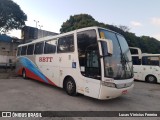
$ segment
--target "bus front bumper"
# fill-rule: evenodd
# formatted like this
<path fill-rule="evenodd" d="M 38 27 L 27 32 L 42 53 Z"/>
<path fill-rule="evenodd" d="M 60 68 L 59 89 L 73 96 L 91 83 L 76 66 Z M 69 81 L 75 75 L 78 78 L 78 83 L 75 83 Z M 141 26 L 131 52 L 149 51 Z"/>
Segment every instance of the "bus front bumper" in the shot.
<path fill-rule="evenodd" d="M 100 89 L 99 99 L 104 100 L 108 99 L 112 99 L 120 96 L 123 95 L 127 94 L 132 91 L 133 87 L 134 87 L 134 83 L 129 87 L 119 89 L 110 87 L 104 86 L 101 85 L 101 91 Z"/>

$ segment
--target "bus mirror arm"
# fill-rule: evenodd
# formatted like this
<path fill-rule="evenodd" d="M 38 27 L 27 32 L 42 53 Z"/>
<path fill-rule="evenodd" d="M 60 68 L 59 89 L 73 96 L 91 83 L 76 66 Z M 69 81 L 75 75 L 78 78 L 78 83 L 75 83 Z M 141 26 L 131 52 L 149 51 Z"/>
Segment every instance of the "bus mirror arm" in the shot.
<path fill-rule="evenodd" d="M 128 47 L 131 49 L 137 50 L 138 54 L 138 58 L 141 59 L 142 59 L 142 52 L 140 48 L 134 47 Z"/>
<path fill-rule="evenodd" d="M 103 55 L 100 55 L 100 59 L 101 57 L 105 57 L 105 56 L 112 56 L 113 53 L 113 44 L 112 41 L 108 39 L 100 39 L 98 41 L 100 41 L 102 44 L 101 44 L 101 47 L 102 47 L 102 53 L 103 53 Z M 103 45 L 102 45 L 103 44 Z M 105 48 L 105 49 L 104 49 Z"/>
<path fill-rule="evenodd" d="M 111 55 L 113 54 L 113 44 L 111 40 L 107 40 L 107 44 L 108 54 Z"/>
<path fill-rule="evenodd" d="M 103 58 L 109 56 L 113 56 L 110 54 L 106 55 L 99 55 L 99 58 Z"/>

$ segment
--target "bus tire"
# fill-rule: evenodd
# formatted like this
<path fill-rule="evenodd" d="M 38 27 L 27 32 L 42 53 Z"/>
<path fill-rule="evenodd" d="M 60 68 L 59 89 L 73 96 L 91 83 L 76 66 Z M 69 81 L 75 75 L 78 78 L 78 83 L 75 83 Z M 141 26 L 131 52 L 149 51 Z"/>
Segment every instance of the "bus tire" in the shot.
<path fill-rule="evenodd" d="M 150 83 L 156 83 L 157 81 L 156 77 L 152 75 L 148 75 L 146 78 L 146 81 Z"/>
<path fill-rule="evenodd" d="M 76 96 L 77 94 L 76 89 L 76 85 L 74 79 L 70 77 L 68 77 L 65 81 L 64 86 L 66 93 L 71 96 Z"/>
<path fill-rule="evenodd" d="M 22 71 L 22 77 L 25 79 L 27 79 L 26 72 L 24 68 Z"/>

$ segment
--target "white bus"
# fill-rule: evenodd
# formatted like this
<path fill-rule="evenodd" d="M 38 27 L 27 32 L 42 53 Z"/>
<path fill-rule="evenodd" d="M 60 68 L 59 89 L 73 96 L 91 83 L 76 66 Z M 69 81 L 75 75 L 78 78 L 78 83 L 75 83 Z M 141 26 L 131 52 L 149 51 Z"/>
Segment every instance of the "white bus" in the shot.
<path fill-rule="evenodd" d="M 23 76 L 23 78 L 30 78 L 53 85 L 59 87 L 64 88 L 68 95 L 75 95 L 78 93 L 95 98 L 100 99 L 109 99 L 118 97 L 131 91 L 134 85 L 133 78 L 133 69 L 130 51 L 127 43 L 124 37 L 117 33 L 103 28 L 97 27 L 89 27 L 54 36 L 51 36 L 35 40 L 32 42 L 21 45 L 18 46 L 17 59 L 17 68 L 16 70 L 18 74 Z"/>
<path fill-rule="evenodd" d="M 136 49 L 138 50 L 138 54 L 132 54 L 133 65 L 134 73 L 134 77 L 136 80 L 147 81 L 145 82 L 156 83 L 160 83 L 160 54 L 152 54 L 142 53 L 140 49 L 139 48 L 131 47 L 131 49 Z"/>

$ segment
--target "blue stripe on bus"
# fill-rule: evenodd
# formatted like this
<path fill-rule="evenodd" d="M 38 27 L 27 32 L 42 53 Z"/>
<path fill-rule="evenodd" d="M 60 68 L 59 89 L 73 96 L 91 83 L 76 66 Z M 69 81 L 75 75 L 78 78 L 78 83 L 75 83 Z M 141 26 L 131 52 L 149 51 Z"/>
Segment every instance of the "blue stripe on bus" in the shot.
<path fill-rule="evenodd" d="M 28 69 L 36 75 L 38 76 L 43 80 L 45 81 L 43 82 L 49 83 L 45 76 L 42 74 L 38 68 L 32 61 L 25 57 L 20 57 L 19 60 L 20 58 L 20 62 L 22 65 L 23 66 Z"/>

